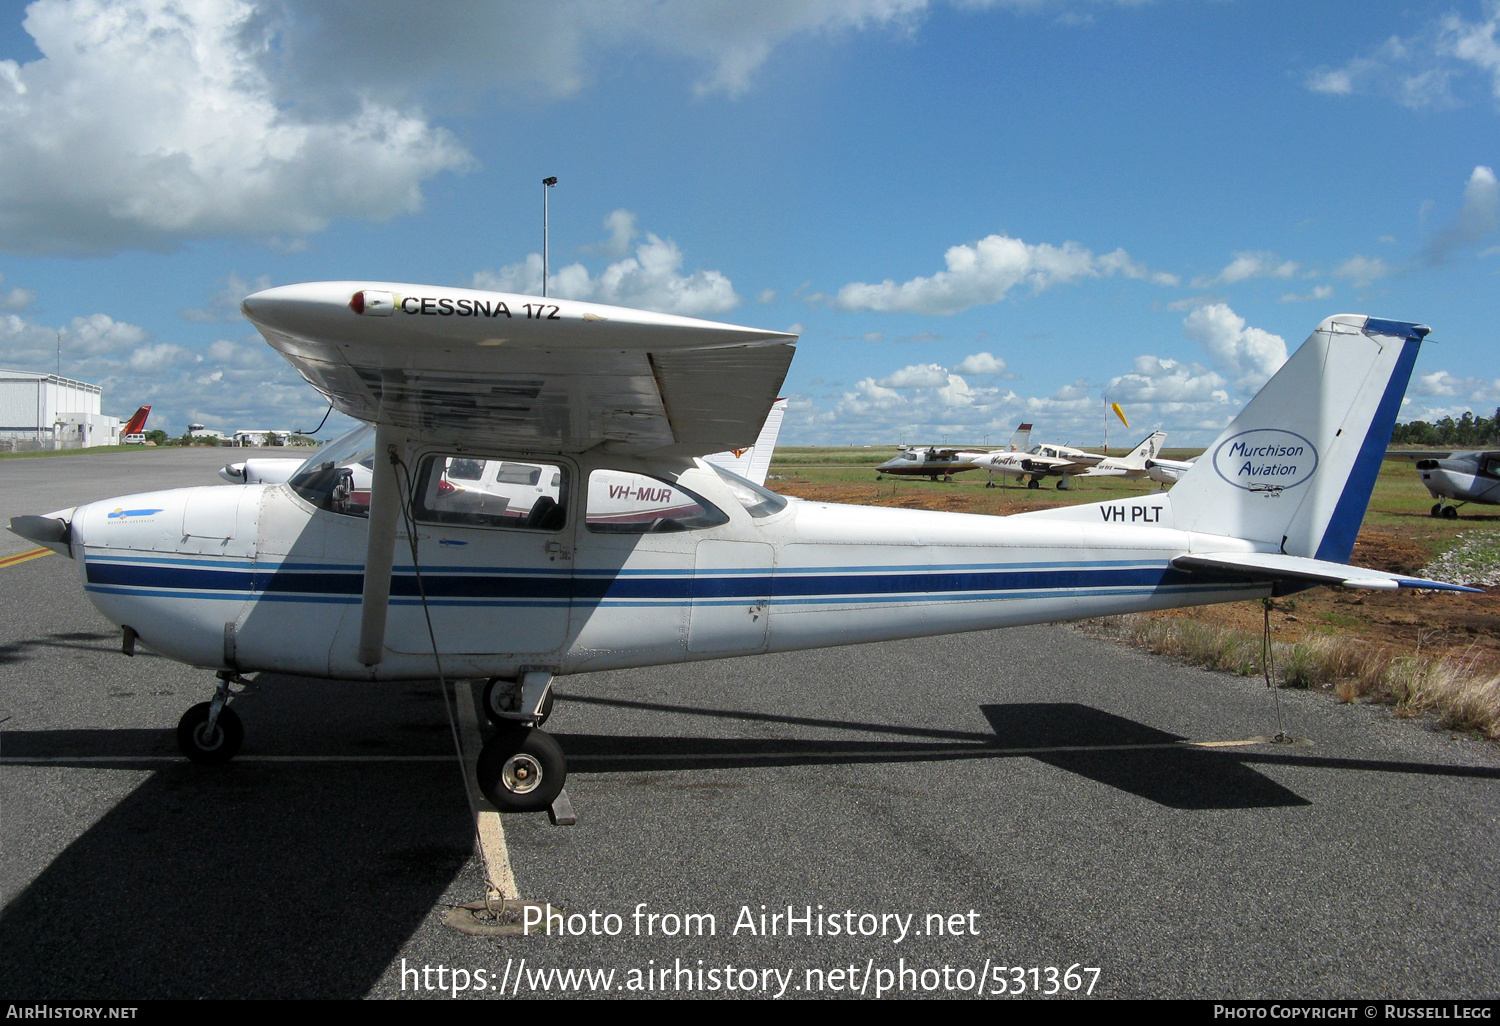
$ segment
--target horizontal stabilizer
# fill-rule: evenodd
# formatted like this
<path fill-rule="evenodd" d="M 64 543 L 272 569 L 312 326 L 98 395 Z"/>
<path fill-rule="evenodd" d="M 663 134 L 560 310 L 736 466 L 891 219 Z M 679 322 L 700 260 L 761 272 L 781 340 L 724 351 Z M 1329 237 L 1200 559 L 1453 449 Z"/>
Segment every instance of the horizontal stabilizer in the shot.
<path fill-rule="evenodd" d="M 1238 574 L 1261 580 L 1291 580 L 1364 589 L 1393 591 L 1402 588 L 1411 588 L 1482 593 L 1481 589 L 1395 574 L 1328 561 L 1276 553 L 1227 552 L 1184 555 L 1171 560 L 1174 569 Z"/>

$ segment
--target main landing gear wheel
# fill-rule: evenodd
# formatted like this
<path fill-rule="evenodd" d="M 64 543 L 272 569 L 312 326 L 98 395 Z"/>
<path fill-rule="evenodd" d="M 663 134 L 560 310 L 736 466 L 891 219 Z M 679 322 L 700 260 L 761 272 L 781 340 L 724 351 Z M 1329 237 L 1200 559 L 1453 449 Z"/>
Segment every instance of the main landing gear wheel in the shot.
<path fill-rule="evenodd" d="M 1028 480 L 1027 489 L 1040 489 L 1040 482 L 1035 478 Z"/>
<path fill-rule="evenodd" d="M 1456 519 L 1458 515 L 1458 508 L 1455 506 L 1446 506 L 1442 508 L 1441 515 L 1443 518 L 1450 519 Z"/>
<path fill-rule="evenodd" d="M 548 810 L 562 791 L 566 776 L 566 760 L 556 740 L 542 730 L 515 725 L 513 721 L 509 729 L 503 729 L 485 744 L 477 760 L 476 775 L 482 793 L 500 812 L 528 812 Z"/>
<path fill-rule="evenodd" d="M 500 704 L 517 685 L 513 682 L 498 678 L 491 678 L 486 684 L 482 693 L 482 706 L 485 714 L 492 724 L 501 729 L 519 727 L 521 723 L 512 716 L 506 715 L 507 709 L 502 708 Z M 553 708 L 554 692 L 549 689 L 538 711 L 534 726 L 540 726 L 546 723 Z"/>
<path fill-rule="evenodd" d="M 202 702 L 190 707 L 179 721 L 176 737 L 179 749 L 192 762 L 202 765 L 218 765 L 228 762 L 240 749 L 244 736 L 243 726 L 234 709 L 223 707 L 211 732 L 208 728 L 211 702 Z"/>

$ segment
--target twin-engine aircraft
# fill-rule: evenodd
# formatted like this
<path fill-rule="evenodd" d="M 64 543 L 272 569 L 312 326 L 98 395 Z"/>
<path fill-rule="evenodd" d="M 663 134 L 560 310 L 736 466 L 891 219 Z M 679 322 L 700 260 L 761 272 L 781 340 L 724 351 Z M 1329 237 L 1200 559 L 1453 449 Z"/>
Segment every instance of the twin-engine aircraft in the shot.
<path fill-rule="evenodd" d="M 1408 458 L 1413 460 L 1422 483 L 1438 502 L 1431 507 L 1430 516 L 1456 519 L 1460 507 L 1470 502 L 1489 505 L 1500 504 L 1500 450 L 1459 451 L 1449 450 L 1409 450 L 1391 449 L 1386 452 L 1386 458 Z"/>
<path fill-rule="evenodd" d="M 995 474 L 1026 480 L 1028 488 L 1039 488 L 1041 480 L 1049 475 L 1059 477 L 1056 486 L 1059 490 L 1069 490 L 1073 476 L 1112 476 L 1134 478 L 1148 477 L 1148 464 L 1160 450 L 1166 436 L 1165 432 L 1157 431 L 1142 440 L 1128 455 L 1111 457 L 1066 446 L 1043 444 L 1032 446 L 1028 452 L 1014 448 L 987 453 L 974 461 L 977 467 L 988 471 L 990 479 L 985 487 L 994 487 Z"/>
<path fill-rule="evenodd" d="M 270 344 L 337 408 L 365 425 L 313 454 L 286 483 L 149 492 L 12 520 L 12 531 L 75 558 L 86 594 L 126 640 L 219 675 L 212 700 L 189 708 L 178 727 L 180 749 L 197 763 L 225 762 L 241 747 L 244 728 L 230 703 L 230 682 L 258 671 L 347 680 L 355 690 L 389 680 L 483 678 L 483 708 L 497 727 L 474 768 L 482 792 L 503 811 L 546 810 L 563 789 L 567 764 L 558 743 L 542 730 L 558 679 L 592 671 L 924 636 L 1260 597 L 1322 583 L 1363 588 L 1467 588 L 1346 565 L 1426 326 L 1348 315 L 1327 318 L 1168 494 L 1000 517 L 791 501 L 700 458 L 751 444 L 778 394 L 793 354 L 794 335 L 586 303 L 417 285 L 336 282 L 283 286 L 249 296 L 242 309 Z M 453 488 L 455 464 L 536 466 L 557 491 L 515 516 Z M 611 488 L 675 507 L 668 516 L 611 517 Z"/>

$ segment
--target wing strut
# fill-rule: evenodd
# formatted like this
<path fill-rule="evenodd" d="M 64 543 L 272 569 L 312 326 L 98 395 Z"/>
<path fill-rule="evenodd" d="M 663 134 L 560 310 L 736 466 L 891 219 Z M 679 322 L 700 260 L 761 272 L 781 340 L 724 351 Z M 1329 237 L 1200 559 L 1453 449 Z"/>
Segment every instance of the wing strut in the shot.
<path fill-rule="evenodd" d="M 400 518 L 400 494 L 393 461 L 406 441 L 397 428 L 382 423 L 377 425 L 362 598 L 361 623 L 358 657 L 363 665 L 374 666 L 382 660 L 389 602 L 396 533 Z"/>

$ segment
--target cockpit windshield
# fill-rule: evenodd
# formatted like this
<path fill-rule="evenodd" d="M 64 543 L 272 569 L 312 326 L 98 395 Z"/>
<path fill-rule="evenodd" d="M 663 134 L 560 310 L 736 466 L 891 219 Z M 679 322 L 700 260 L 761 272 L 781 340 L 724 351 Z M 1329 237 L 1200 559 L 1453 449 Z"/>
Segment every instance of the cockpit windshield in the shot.
<path fill-rule="evenodd" d="M 779 512 L 787 506 L 787 499 L 713 463 L 706 463 L 725 483 L 750 516 L 757 519 L 767 517 Z"/>
<path fill-rule="evenodd" d="M 344 515 L 368 517 L 375 445 L 375 430 L 373 426 L 363 424 L 319 449 L 297 471 L 287 483 L 302 497 L 320 508 Z"/>

